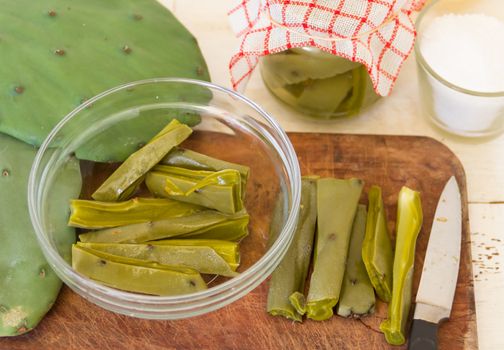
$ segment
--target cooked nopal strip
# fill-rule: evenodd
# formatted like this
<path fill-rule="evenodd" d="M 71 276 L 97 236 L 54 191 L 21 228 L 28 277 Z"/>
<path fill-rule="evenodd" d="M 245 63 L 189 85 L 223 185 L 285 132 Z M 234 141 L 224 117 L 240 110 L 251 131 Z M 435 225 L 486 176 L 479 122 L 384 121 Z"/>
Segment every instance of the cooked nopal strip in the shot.
<path fill-rule="evenodd" d="M 231 214 L 235 213 L 243 209 L 242 189 L 240 173 L 234 169 L 228 169 L 214 172 L 210 171 L 194 170 L 169 166 L 159 165 L 147 174 L 146 180 L 146 184 L 150 192 L 157 197 L 163 197 L 194 204 L 221 211 L 221 212 Z"/>
<path fill-rule="evenodd" d="M 416 245 L 416 241 L 422 225 L 423 217 L 420 194 L 404 186 L 399 193 L 397 216 L 397 229 L 393 271 L 393 283 L 392 298 L 389 304 L 388 318 L 380 324 L 380 328 L 384 334 L 388 343 L 394 345 L 402 345 L 406 340 L 406 328 L 412 297 L 413 275 Z"/>
<path fill-rule="evenodd" d="M 379 298 L 385 302 L 390 302 L 392 293 L 392 284 L 393 254 L 392 245 L 387 225 L 385 210 L 382 199 L 381 189 L 377 186 L 372 186 L 369 191 L 368 196 L 368 211 L 366 227 L 366 233 L 362 247 L 362 257 L 368 274 L 372 284 Z"/>
<path fill-rule="evenodd" d="M 326 320 L 334 314 L 332 308 L 338 303 L 345 270 L 345 266 L 353 221 L 364 182 L 358 179 L 343 180 L 339 179 L 326 178 L 318 180 L 317 187 L 317 231 L 312 273 L 307 300 L 307 317 L 316 320 Z"/>
<path fill-rule="evenodd" d="M 71 215 L 69 221 L 69 226 L 90 229 L 95 229 L 113 227 L 183 216 L 191 214 L 206 209 L 200 206 L 168 199 L 146 198 L 134 198 L 127 201 L 121 202 L 104 202 L 88 200 L 72 200 L 70 205 L 71 211 Z"/>
<path fill-rule="evenodd" d="M 230 277 L 239 275 L 232 270 L 230 266 L 215 250 L 210 247 L 200 246 L 186 246 L 164 245 L 142 244 L 106 243 L 88 243 L 78 242 L 76 246 L 99 251 L 113 255 L 137 259 L 148 262 L 155 262 L 164 265 L 177 266 L 191 268 L 201 273 L 210 274 L 215 274 Z"/>
<path fill-rule="evenodd" d="M 217 171 L 232 169 L 239 171 L 242 183 L 242 197 L 244 194 L 245 187 L 249 177 L 250 169 L 249 167 L 239 164 L 229 162 L 218 159 L 187 149 L 177 147 L 161 160 L 160 164 L 196 170 Z"/>
<path fill-rule="evenodd" d="M 192 129 L 186 125 L 179 123 L 175 118 L 162 130 L 142 148 L 129 156 L 105 181 L 92 195 L 93 199 L 103 201 L 116 201 L 128 199 L 134 192 L 143 179 L 146 173 L 153 167 L 173 148 L 181 143 L 192 133 Z"/>
<path fill-rule="evenodd" d="M 240 256 L 239 245 L 237 242 L 233 242 L 225 240 L 213 239 L 191 239 L 188 238 L 184 239 L 171 239 L 161 240 L 149 242 L 149 244 L 156 245 L 188 246 L 203 246 L 212 248 L 218 254 L 229 264 L 233 271 L 235 271 L 239 265 L 240 261 Z"/>
<path fill-rule="evenodd" d="M 132 292 L 166 296 L 193 293 L 207 288 L 206 284 L 199 273 L 193 269 L 173 266 L 168 266 L 155 263 L 145 263 L 140 260 L 116 256 L 98 251 L 74 245 L 72 249 L 72 267 L 78 272 L 94 280 L 99 281 L 111 287 Z"/>
<path fill-rule="evenodd" d="M 267 306 L 267 311 L 272 315 L 280 315 L 296 321 L 301 321 L 304 313 L 304 287 L 310 261 L 313 244 L 317 212 L 316 187 L 316 179 L 302 178 L 301 201 L 298 224 L 292 243 L 281 263 L 273 273 L 269 286 Z"/>
<path fill-rule="evenodd" d="M 362 243 L 364 238 L 366 226 L 366 207 L 363 205 L 358 205 L 353 225 L 343 283 L 337 310 L 337 314 L 344 317 L 365 315 L 374 311 L 375 300 L 375 296 L 373 288 L 362 260 Z"/>
<path fill-rule="evenodd" d="M 236 240 L 243 237 L 247 234 L 248 215 L 241 213 L 233 215 L 227 215 L 214 211 L 209 210 L 195 213 L 191 215 L 169 219 L 129 225 L 90 232 L 79 235 L 80 240 L 84 242 L 107 243 L 139 243 L 173 237 L 188 236 L 194 236 L 200 238 L 218 238 L 223 239 L 230 236 L 229 240 Z"/>

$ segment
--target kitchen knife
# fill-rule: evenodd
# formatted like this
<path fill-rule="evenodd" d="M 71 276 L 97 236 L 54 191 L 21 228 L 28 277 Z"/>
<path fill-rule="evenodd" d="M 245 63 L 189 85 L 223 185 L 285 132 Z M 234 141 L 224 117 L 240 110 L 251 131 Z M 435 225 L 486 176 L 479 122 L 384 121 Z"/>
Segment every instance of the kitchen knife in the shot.
<path fill-rule="evenodd" d="M 437 349 L 437 335 L 438 323 L 443 320 L 449 318 L 455 293 L 459 268 L 462 224 L 461 217 L 461 200 L 460 191 L 455 178 L 452 176 L 447 183 L 441 195 L 437 206 L 428 244 L 420 282 L 416 298 L 416 304 L 411 333 L 408 346 L 408 350 L 424 350 Z"/>

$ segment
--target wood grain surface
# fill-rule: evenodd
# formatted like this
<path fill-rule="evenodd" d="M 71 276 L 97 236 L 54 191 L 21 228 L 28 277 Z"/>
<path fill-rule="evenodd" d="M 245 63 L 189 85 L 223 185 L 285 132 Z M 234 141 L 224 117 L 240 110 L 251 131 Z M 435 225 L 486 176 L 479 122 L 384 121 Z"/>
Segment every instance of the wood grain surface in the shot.
<path fill-rule="evenodd" d="M 54 307 L 36 329 L 23 336 L 0 339 L 0 350 L 51 349 L 254 349 L 400 349 L 405 347 L 390 347 L 378 329 L 379 324 L 386 316 L 387 306 L 378 302 L 376 314 L 360 319 L 344 319 L 336 316 L 325 322 L 306 321 L 301 324 L 268 315 L 265 311 L 267 288 L 266 281 L 239 301 L 212 313 L 186 320 L 172 321 L 151 321 L 114 314 L 97 307 L 64 287 Z M 405 185 L 421 192 L 424 214 L 424 224 L 418 239 L 414 279 L 414 295 L 417 289 L 430 230 L 437 201 L 445 183 L 454 174 L 461 189 L 463 201 L 463 224 L 462 251 L 458 283 L 451 317 L 449 321 L 442 324 L 439 331 L 439 349 L 477 349 L 476 323 L 467 204 L 466 180 L 463 168 L 453 153 L 439 142 L 426 137 L 290 133 L 290 138 L 297 152 L 303 174 L 340 177 L 358 177 L 366 181 L 365 192 L 373 183 L 382 187 L 388 214 L 389 228 L 394 231 L 397 195 L 401 187 Z M 361 202 L 367 203 L 364 194 Z"/>

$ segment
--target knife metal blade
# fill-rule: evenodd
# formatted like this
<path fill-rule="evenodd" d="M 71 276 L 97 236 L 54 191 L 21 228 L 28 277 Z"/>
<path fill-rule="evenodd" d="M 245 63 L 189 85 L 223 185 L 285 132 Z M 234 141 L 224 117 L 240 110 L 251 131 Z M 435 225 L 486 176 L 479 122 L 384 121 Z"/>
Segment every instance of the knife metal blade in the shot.
<path fill-rule="evenodd" d="M 409 349 L 435 349 L 437 345 L 437 324 L 442 320 L 450 317 L 457 282 L 460 260 L 462 224 L 461 194 L 455 177 L 451 177 L 445 186 L 437 206 L 429 239 L 420 282 L 416 298 L 416 305 Z"/>

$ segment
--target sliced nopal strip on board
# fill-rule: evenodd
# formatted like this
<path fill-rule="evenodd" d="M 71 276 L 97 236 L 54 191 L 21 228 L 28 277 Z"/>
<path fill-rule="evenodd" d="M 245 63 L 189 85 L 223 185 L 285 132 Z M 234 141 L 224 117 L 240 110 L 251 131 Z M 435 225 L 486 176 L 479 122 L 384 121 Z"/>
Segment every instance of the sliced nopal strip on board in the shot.
<path fill-rule="evenodd" d="M 363 186 L 363 181 L 356 179 L 347 180 L 330 178 L 324 178 L 317 181 L 317 230 L 313 261 L 313 272 L 310 278 L 310 285 L 306 304 L 307 317 L 318 321 L 329 319 L 333 314 L 333 307 L 338 303 L 344 274 L 352 226 Z"/>
<path fill-rule="evenodd" d="M 282 261 L 272 275 L 269 287 L 267 306 L 267 311 L 273 316 L 279 315 L 300 322 L 305 311 L 305 298 L 304 294 L 305 282 L 310 262 L 313 244 L 317 213 L 317 189 L 315 177 L 304 177 L 302 180 L 300 208 L 298 222 L 293 241 Z M 282 207 L 281 203 L 277 204 L 276 211 L 281 211 Z M 275 213 L 273 217 L 279 217 L 281 213 Z M 273 229 L 278 232 L 277 228 L 273 224 Z"/>

